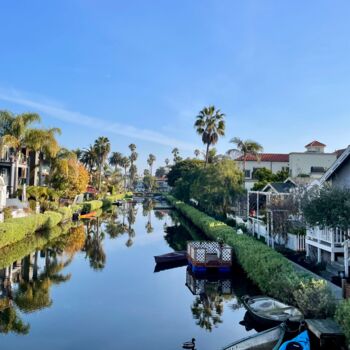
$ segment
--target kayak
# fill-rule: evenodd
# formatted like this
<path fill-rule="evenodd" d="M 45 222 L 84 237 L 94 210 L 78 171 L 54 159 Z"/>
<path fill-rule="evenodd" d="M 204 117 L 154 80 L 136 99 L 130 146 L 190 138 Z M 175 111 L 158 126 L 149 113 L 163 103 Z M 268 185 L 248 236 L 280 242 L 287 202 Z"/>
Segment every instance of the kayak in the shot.
<path fill-rule="evenodd" d="M 294 338 L 288 341 L 284 342 L 278 350 L 287 350 L 292 349 L 299 350 L 310 350 L 310 341 L 307 330 L 304 331 Z"/>
<path fill-rule="evenodd" d="M 91 218 L 95 217 L 97 213 L 98 212 L 94 211 L 86 214 L 82 214 L 78 217 L 81 219 L 84 219 Z"/>

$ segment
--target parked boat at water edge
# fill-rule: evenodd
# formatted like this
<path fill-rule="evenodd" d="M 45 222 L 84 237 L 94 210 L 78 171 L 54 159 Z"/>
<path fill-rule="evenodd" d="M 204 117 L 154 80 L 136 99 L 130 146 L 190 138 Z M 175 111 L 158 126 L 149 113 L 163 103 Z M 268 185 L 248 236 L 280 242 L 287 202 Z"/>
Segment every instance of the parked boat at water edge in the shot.
<path fill-rule="evenodd" d="M 278 350 L 284 340 L 287 330 L 287 326 L 283 323 L 278 326 L 242 339 L 225 346 L 222 350 Z"/>
<path fill-rule="evenodd" d="M 243 296 L 241 299 L 245 307 L 255 321 L 259 322 L 267 326 L 271 326 L 276 325 L 280 323 L 288 321 L 288 323 L 299 325 L 304 318 L 302 313 L 296 308 L 283 303 L 275 299 L 269 297 L 263 296 L 251 297 L 247 296 Z"/>
<path fill-rule="evenodd" d="M 187 255 L 186 251 L 177 251 L 173 252 L 161 255 L 155 256 L 154 257 L 156 263 L 159 264 L 171 263 L 186 262 L 187 264 Z"/>

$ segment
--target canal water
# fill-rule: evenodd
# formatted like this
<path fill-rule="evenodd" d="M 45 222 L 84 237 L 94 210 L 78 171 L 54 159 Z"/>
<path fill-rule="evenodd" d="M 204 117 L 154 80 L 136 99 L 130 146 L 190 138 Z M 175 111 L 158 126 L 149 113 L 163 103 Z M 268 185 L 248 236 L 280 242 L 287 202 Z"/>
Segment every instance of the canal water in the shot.
<path fill-rule="evenodd" d="M 256 290 L 237 266 L 232 274 L 219 278 L 215 276 L 193 276 L 185 266 L 156 272 L 153 256 L 185 248 L 187 240 L 205 238 L 174 212 L 154 209 L 151 202 L 142 204 L 130 204 L 103 214 L 99 219 L 86 222 L 83 227 L 78 227 L 48 243 L 37 242 L 40 247 L 24 258 L 18 259 L 7 266 L 0 266 L 0 349 L 13 350 L 47 348 L 51 350 L 80 349 L 181 349 L 183 342 L 195 337 L 198 350 L 217 349 L 233 341 L 254 333 L 254 329 L 243 322 L 245 311 L 236 297 L 248 293 L 255 294 Z M 29 242 L 11 251 L 0 251 L 0 261 L 4 261 L 29 246 Z"/>

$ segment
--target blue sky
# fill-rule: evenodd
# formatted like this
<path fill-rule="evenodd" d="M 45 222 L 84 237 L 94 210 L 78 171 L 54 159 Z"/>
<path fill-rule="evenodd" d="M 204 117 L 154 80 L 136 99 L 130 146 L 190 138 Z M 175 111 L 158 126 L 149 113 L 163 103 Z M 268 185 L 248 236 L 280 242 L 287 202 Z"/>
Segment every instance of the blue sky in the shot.
<path fill-rule="evenodd" d="M 109 136 L 114 151 L 128 152 L 127 144 L 136 143 L 140 156 L 139 167 L 145 167 L 145 160 L 150 151 L 158 157 L 158 167 L 176 145 L 183 156 L 192 155 L 194 147 L 203 147 L 193 128 L 194 117 L 203 106 L 213 104 L 226 113 L 227 135 L 216 146 L 221 153 L 230 148 L 229 140 L 233 137 L 250 138 L 260 142 L 267 152 L 302 151 L 305 144 L 314 139 L 327 143 L 329 152 L 349 145 L 350 113 L 350 28 L 349 19 L 350 5 L 348 1 L 296 0 L 282 1 L 184 0 L 126 1 L 66 0 L 36 1 L 1 1 L 0 58 L 0 109 L 8 109 L 14 112 L 35 111 L 41 113 L 44 126 L 58 126 L 62 128 L 61 145 L 72 148 L 86 147 L 101 135 Z"/>

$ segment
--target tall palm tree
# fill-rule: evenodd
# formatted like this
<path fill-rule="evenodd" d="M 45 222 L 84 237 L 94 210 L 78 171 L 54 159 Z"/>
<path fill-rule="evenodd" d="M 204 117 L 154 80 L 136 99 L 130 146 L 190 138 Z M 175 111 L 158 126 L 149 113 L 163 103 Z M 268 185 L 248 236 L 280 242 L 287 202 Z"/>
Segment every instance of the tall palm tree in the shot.
<path fill-rule="evenodd" d="M 26 134 L 25 141 L 26 146 L 37 153 L 38 153 L 39 157 L 39 186 L 43 185 L 42 184 L 42 176 L 43 162 L 45 158 L 50 159 L 54 158 L 59 153 L 60 147 L 56 138 L 56 134 L 61 134 L 61 129 L 57 128 L 51 128 L 49 129 L 29 129 Z"/>
<path fill-rule="evenodd" d="M 115 170 L 117 170 L 117 167 L 120 166 L 121 166 L 121 161 L 123 157 L 123 155 L 119 152 L 112 152 L 111 157 L 110 155 L 109 161 L 110 165 L 115 167 Z"/>
<path fill-rule="evenodd" d="M 152 173 L 153 163 L 154 163 L 156 159 L 155 155 L 151 154 L 149 154 L 149 158 L 148 156 L 147 162 L 150 167 L 150 174 L 152 177 Z"/>
<path fill-rule="evenodd" d="M 201 153 L 202 152 L 198 149 L 195 149 L 194 152 L 196 158 L 198 158 Z"/>
<path fill-rule="evenodd" d="M 135 164 L 133 163 L 137 160 L 138 156 L 138 153 L 135 151 L 136 147 L 134 144 L 132 144 L 128 147 L 133 146 L 134 146 L 133 150 L 131 153 L 130 158 L 129 156 L 130 162 L 130 166 L 129 171 L 131 185 L 132 184 L 134 183 L 137 172 L 137 168 Z"/>
<path fill-rule="evenodd" d="M 95 140 L 94 147 L 96 154 L 97 163 L 99 170 L 99 179 L 98 186 L 99 192 L 101 188 L 102 176 L 102 172 L 103 166 L 107 158 L 110 151 L 110 142 L 108 138 L 102 136 Z"/>
<path fill-rule="evenodd" d="M 15 166 L 14 191 L 16 191 L 18 186 L 18 164 L 20 159 L 21 149 L 25 147 L 25 143 L 26 135 L 29 129 L 30 125 L 36 122 L 40 122 L 41 120 L 40 116 L 35 113 L 26 113 L 15 115 L 10 112 L 6 111 L 0 111 L 0 128 L 1 146 L 7 146 L 13 149 L 14 155 Z"/>
<path fill-rule="evenodd" d="M 124 158 L 123 156 L 120 162 L 120 166 L 124 168 L 124 189 L 126 192 L 127 184 L 127 170 L 130 165 L 130 160 L 129 158 L 124 156 Z"/>
<path fill-rule="evenodd" d="M 215 106 L 210 106 L 202 109 L 199 113 L 196 119 L 194 126 L 197 132 L 201 136 L 202 142 L 206 145 L 205 162 L 206 166 L 208 162 L 208 158 L 209 150 L 210 146 L 216 144 L 220 136 L 224 136 L 225 132 L 225 123 L 224 119 L 225 115 L 220 110 L 215 108 Z"/>
<path fill-rule="evenodd" d="M 232 138 L 229 143 L 233 143 L 237 146 L 236 147 L 235 149 L 231 149 L 227 151 L 227 154 L 231 155 L 236 153 L 242 156 L 243 162 L 243 171 L 244 177 L 245 179 L 245 174 L 246 162 L 248 155 L 252 155 L 259 159 L 259 154 L 263 151 L 263 147 L 259 143 L 252 140 L 243 140 L 237 137 Z"/>
<path fill-rule="evenodd" d="M 82 151 L 82 156 L 81 154 L 80 160 L 85 166 L 89 171 L 91 173 L 95 167 L 97 162 L 97 158 L 96 151 L 94 147 L 95 146 L 90 145 L 90 146 Z"/>
<path fill-rule="evenodd" d="M 165 162 L 167 168 L 170 162 L 168 158 L 167 159 L 166 157 Z"/>
<path fill-rule="evenodd" d="M 173 158 L 174 163 L 176 163 L 182 160 L 182 159 L 179 155 L 179 149 L 176 147 L 172 150 Z"/>

